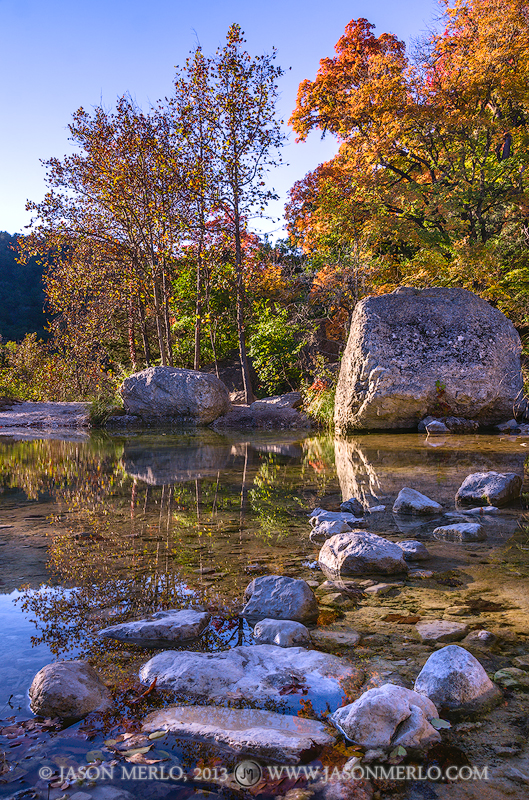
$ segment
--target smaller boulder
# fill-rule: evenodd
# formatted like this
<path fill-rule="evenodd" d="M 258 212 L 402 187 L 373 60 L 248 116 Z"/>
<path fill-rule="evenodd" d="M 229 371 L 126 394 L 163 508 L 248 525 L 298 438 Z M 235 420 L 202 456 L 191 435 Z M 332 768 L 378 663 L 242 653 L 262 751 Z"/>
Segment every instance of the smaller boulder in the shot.
<path fill-rule="evenodd" d="M 446 426 L 451 433 L 460 434 L 476 433 L 479 429 L 479 423 L 474 420 L 459 417 L 449 416 L 444 421 Z"/>
<path fill-rule="evenodd" d="M 429 552 L 424 543 L 417 540 L 406 540 L 402 541 L 396 542 L 397 546 L 402 549 L 405 559 L 407 560 L 419 561 L 428 559 L 430 556 Z"/>
<path fill-rule="evenodd" d="M 498 514 L 499 509 L 494 506 L 484 506 L 480 507 L 477 507 L 461 511 L 461 514 L 465 516 L 476 516 L 493 515 Z"/>
<path fill-rule="evenodd" d="M 340 508 L 341 511 L 353 514 L 356 517 L 362 517 L 364 513 L 364 507 L 356 498 L 352 497 L 347 500 L 341 503 Z"/>
<path fill-rule="evenodd" d="M 329 520 L 322 520 L 319 524 L 315 525 L 312 529 L 309 536 L 311 542 L 321 544 L 329 538 L 334 535 L 352 530 L 351 526 L 343 520 L 337 520 L 333 521 Z"/>
<path fill-rule="evenodd" d="M 264 619 L 255 626 L 253 633 L 254 638 L 258 644 L 273 644 L 282 647 L 305 646 L 310 646 L 310 635 L 306 626 L 301 623 L 289 620 Z"/>
<path fill-rule="evenodd" d="M 392 574 L 407 572 L 408 568 L 403 556 L 403 551 L 395 544 L 375 534 L 359 530 L 354 530 L 349 533 L 338 534 L 328 539 L 322 546 L 319 556 L 319 563 L 324 572 L 328 572 L 332 575 Z"/>
<path fill-rule="evenodd" d="M 314 526 L 321 524 L 323 522 L 344 522 L 352 527 L 362 520 L 355 517 L 352 513 L 344 512 L 334 512 L 319 508 L 315 508 L 311 513 L 309 519 L 311 525 Z"/>
<path fill-rule="evenodd" d="M 210 620 L 210 614 L 206 612 L 200 612 L 190 609 L 177 610 L 177 609 L 158 612 L 146 619 L 128 622 L 105 628 L 99 632 L 99 636 L 145 647 L 162 647 L 189 641 L 199 637 L 207 626 Z"/>
<path fill-rule="evenodd" d="M 447 642 L 458 641 L 464 638 L 468 632 L 468 627 L 466 624 L 447 620 L 430 620 L 428 621 L 421 621 L 416 624 L 416 629 L 423 643 L 428 644 L 435 644 L 441 642 Z"/>
<path fill-rule="evenodd" d="M 486 534 L 482 526 L 478 523 L 457 523 L 453 524 L 441 526 L 434 529 L 433 536 L 438 539 L 449 541 L 468 542 L 477 542 L 486 540 Z"/>
<path fill-rule="evenodd" d="M 315 620 L 318 615 L 318 607 L 315 595 L 305 581 L 284 576 L 266 575 L 254 579 L 248 586 L 245 593 L 246 605 L 241 613 L 243 617 L 255 620 L 269 619 L 290 620 L 305 622 Z"/>
<path fill-rule="evenodd" d="M 436 651 L 430 656 L 416 679 L 414 687 L 415 691 L 430 698 L 441 712 L 456 718 L 467 716 L 490 710 L 500 699 L 501 693 L 489 678 L 479 661 L 465 649 L 457 645 L 449 645 Z"/>
<path fill-rule="evenodd" d="M 496 635 L 485 629 L 477 630 L 472 631 L 464 638 L 463 643 L 472 647 L 489 648 L 497 641 Z"/>
<path fill-rule="evenodd" d="M 68 723 L 79 720 L 96 710 L 101 711 L 107 709 L 111 702 L 110 692 L 94 669 L 86 661 L 77 660 L 73 661 L 61 661 L 46 665 L 34 677 L 29 692 L 31 709 L 36 715 L 53 718 L 57 717 Z"/>
<path fill-rule="evenodd" d="M 493 506 L 500 506 L 519 498 L 523 479 L 516 473 L 499 473 L 491 471 L 484 473 L 474 473 L 466 477 L 456 494 L 456 502 L 463 504 L 477 504 Z"/>
<path fill-rule="evenodd" d="M 426 425 L 426 431 L 429 435 L 433 435 L 446 434 L 451 432 L 446 425 L 442 422 L 438 420 L 433 420 Z"/>
<path fill-rule="evenodd" d="M 330 720 L 348 739 L 365 748 L 376 748 L 391 749 L 400 745 L 408 749 L 423 750 L 440 741 L 441 737 L 437 730 L 431 725 L 430 720 L 439 717 L 434 703 L 414 691 L 388 682 L 381 687 L 370 689 L 353 703 L 340 708 L 331 715 Z"/>
<path fill-rule="evenodd" d="M 297 409 L 303 406 L 302 393 L 295 391 L 281 395 L 264 398 L 254 401 L 250 406 L 251 411 L 255 412 L 260 411 L 265 411 L 271 409 Z"/>
<path fill-rule="evenodd" d="M 434 515 L 442 512 L 442 506 L 416 490 L 405 487 L 400 492 L 393 506 L 393 513 L 397 514 L 414 515 L 422 516 L 425 515 Z"/>

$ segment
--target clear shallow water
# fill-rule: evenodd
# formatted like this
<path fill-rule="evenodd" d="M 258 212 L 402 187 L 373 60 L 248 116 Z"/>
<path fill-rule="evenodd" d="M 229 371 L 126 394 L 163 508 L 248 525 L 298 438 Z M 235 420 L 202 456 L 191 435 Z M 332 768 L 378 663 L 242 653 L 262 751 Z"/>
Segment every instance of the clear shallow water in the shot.
<path fill-rule="evenodd" d="M 99 628 L 165 608 L 201 604 L 213 612 L 213 628 L 195 647 L 211 650 L 251 642 L 251 630 L 237 618 L 246 586 L 253 577 L 266 572 L 323 581 L 315 563 L 319 548 L 309 542 L 307 513 L 318 504 L 335 510 L 343 498 L 356 496 L 369 506 L 384 505 L 386 510 L 369 516 L 365 527 L 393 539 L 417 537 L 425 540 L 434 560 L 426 567 L 441 573 L 483 565 L 513 598 L 527 596 L 529 569 L 529 538 L 526 531 L 526 497 L 484 522 L 488 540 L 471 545 L 434 541 L 431 533 L 441 520 L 395 519 L 390 508 L 403 485 L 415 488 L 441 503 L 446 512 L 454 512 L 454 496 L 463 479 L 473 471 L 524 472 L 528 441 L 520 437 L 474 436 L 427 439 L 422 435 L 365 435 L 338 442 L 327 436 L 267 433 L 220 435 L 209 431 L 196 433 L 139 434 L 132 436 L 94 435 L 86 441 L 0 439 L 0 591 L 0 621 L 10 656 L 0 666 L 0 716 L 28 717 L 26 694 L 35 671 L 56 657 L 89 656 L 110 681 L 129 680 L 150 654 L 138 648 L 101 643 L 96 635 Z M 525 609 L 517 616 L 523 629 Z"/>

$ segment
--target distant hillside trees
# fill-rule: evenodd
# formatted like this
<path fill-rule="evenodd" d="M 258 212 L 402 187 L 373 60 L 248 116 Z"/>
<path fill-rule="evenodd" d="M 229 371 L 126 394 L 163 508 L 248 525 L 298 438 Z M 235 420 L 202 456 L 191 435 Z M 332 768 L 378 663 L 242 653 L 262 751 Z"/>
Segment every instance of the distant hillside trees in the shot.
<path fill-rule="evenodd" d="M 35 259 L 29 259 L 23 266 L 16 261 L 17 254 L 16 249 L 19 236 L 0 231 L 0 334 L 3 341 L 21 341 L 27 333 L 36 333 L 39 338 L 46 338 L 45 328 L 46 318 L 43 310 L 45 299 L 42 280 L 42 268 Z"/>

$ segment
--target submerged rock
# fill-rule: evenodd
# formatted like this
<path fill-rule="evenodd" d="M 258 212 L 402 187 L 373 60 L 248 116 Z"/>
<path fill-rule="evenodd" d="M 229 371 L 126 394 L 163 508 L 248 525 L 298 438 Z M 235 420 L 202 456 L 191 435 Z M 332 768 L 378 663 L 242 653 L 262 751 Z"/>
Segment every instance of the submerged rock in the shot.
<path fill-rule="evenodd" d="M 111 639 L 146 647 L 162 647 L 172 644 L 179 644 L 199 637 L 207 626 L 210 620 L 210 614 L 206 612 L 200 612 L 189 609 L 180 610 L 173 609 L 157 612 L 146 619 L 119 624 L 104 629 L 99 632 L 99 637 Z"/>
<path fill-rule="evenodd" d="M 241 613 L 244 617 L 255 620 L 266 619 L 293 620 L 301 622 L 316 620 L 318 613 L 317 601 L 313 592 L 304 580 L 274 575 L 265 575 L 254 579 L 248 586 L 245 592 L 246 605 Z"/>
<path fill-rule="evenodd" d="M 312 640 L 317 644 L 328 646 L 339 646 L 354 647 L 360 642 L 361 636 L 358 632 L 349 629 L 345 630 L 329 630 L 325 628 L 317 627 L 311 634 Z"/>
<path fill-rule="evenodd" d="M 501 693 L 489 678 L 479 661 L 465 649 L 457 645 L 449 645 L 431 654 L 415 681 L 415 691 L 428 697 L 433 701 L 441 713 L 445 712 L 455 717 L 469 715 L 490 710 L 500 699 Z"/>
<path fill-rule="evenodd" d="M 265 619 L 256 624 L 253 635 L 258 644 L 273 644 L 282 647 L 305 646 L 310 644 L 310 634 L 308 629 L 301 623 L 289 620 Z"/>
<path fill-rule="evenodd" d="M 337 710 L 330 719 L 350 740 L 366 748 L 380 748 L 387 749 L 402 746 L 406 748 L 422 750 L 441 740 L 440 734 L 430 723 L 431 719 L 438 718 L 437 709 L 432 701 L 412 690 L 386 682 L 382 687 L 369 689 L 357 700 L 351 704 Z"/>
<path fill-rule="evenodd" d="M 406 540 L 402 541 L 396 542 L 397 546 L 402 549 L 405 559 L 408 560 L 419 561 L 428 559 L 430 556 L 429 552 L 424 543 L 416 540 Z"/>
<path fill-rule="evenodd" d="M 456 523 L 448 525 L 440 526 L 434 529 L 433 536 L 438 539 L 443 539 L 449 541 L 473 542 L 486 540 L 486 534 L 482 526 L 478 523 Z"/>
<path fill-rule="evenodd" d="M 77 660 L 73 661 L 60 661 L 45 666 L 34 677 L 29 691 L 31 711 L 40 716 L 53 718 L 57 717 L 68 722 L 79 720 L 96 710 L 105 710 L 110 706 L 111 698 L 110 692 L 94 669 L 86 661 Z"/>
<path fill-rule="evenodd" d="M 442 512 L 442 506 L 424 495 L 420 491 L 405 487 L 400 492 L 393 506 L 393 513 L 397 514 L 414 515 L 422 516 L 423 515 L 434 515 Z"/>
<path fill-rule="evenodd" d="M 429 435 L 433 435 L 446 434 L 451 432 L 446 425 L 442 421 L 434 420 L 425 425 L 426 431 Z"/>
<path fill-rule="evenodd" d="M 428 644 L 435 644 L 439 642 L 445 642 L 458 641 L 464 638 L 468 632 L 468 625 L 462 623 L 446 620 L 430 620 L 417 622 L 415 627 L 423 643 Z"/>
<path fill-rule="evenodd" d="M 172 420 L 207 425 L 230 410 L 231 406 L 227 388 L 216 376 L 194 370 L 182 369 L 164 366 L 148 368 L 132 375 L 124 380 L 120 389 L 126 411 L 130 414 L 136 415 L 147 421 L 168 421 Z"/>
<path fill-rule="evenodd" d="M 304 755 L 314 755 L 322 746 L 333 744 L 333 738 L 326 730 L 323 724 L 315 720 L 255 709 L 236 709 L 207 706 L 166 707 L 149 715 L 144 721 L 142 728 L 146 733 L 162 730 L 166 730 L 178 735 L 188 735 L 214 741 L 235 751 L 289 764 L 298 763 Z"/>
<path fill-rule="evenodd" d="M 522 477 L 515 473 L 499 473 L 491 471 L 486 473 L 474 473 L 466 477 L 456 494 L 456 502 L 463 504 L 478 504 L 492 506 L 500 506 L 518 498 L 520 494 L 522 483 Z"/>
<path fill-rule="evenodd" d="M 319 713 L 328 708 L 333 710 L 340 706 L 362 682 L 363 673 L 347 662 L 337 657 L 298 647 L 285 648 L 265 644 L 261 645 L 235 647 L 229 650 L 211 653 L 184 651 L 167 651 L 157 654 L 140 669 L 140 681 L 149 686 L 156 677 L 158 687 L 174 692 L 176 696 L 197 702 L 225 703 L 231 701 L 245 701 L 261 708 L 299 711 L 301 699 L 311 702 L 314 709 Z"/>
<path fill-rule="evenodd" d="M 376 573 L 387 574 L 393 574 L 407 572 L 408 568 L 403 556 L 403 551 L 397 545 L 378 535 L 364 531 L 354 531 L 350 533 L 343 533 L 332 537 L 323 544 L 319 556 L 319 562 L 324 572 L 328 571 L 333 575 L 359 575 Z"/>
<path fill-rule="evenodd" d="M 435 414 L 441 400 L 450 411 L 450 416 L 471 418 L 484 425 L 496 424 L 512 416 L 512 408 L 522 388 L 520 338 L 512 323 L 499 311 L 477 296 L 464 289 L 441 288 L 419 289 L 401 287 L 393 293 L 364 299 L 357 304 L 354 310 L 348 342 L 342 360 L 336 393 L 335 424 L 338 435 L 348 435 L 356 430 L 377 429 L 413 429 L 427 414 Z"/>

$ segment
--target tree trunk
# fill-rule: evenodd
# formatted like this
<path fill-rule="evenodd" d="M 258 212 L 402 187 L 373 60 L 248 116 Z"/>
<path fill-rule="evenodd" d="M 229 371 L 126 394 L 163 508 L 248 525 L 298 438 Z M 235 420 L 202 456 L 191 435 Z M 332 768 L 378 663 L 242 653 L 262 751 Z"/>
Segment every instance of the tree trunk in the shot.
<path fill-rule="evenodd" d="M 197 256 L 196 296 L 195 324 L 194 339 L 194 369 L 199 371 L 200 365 L 200 350 L 201 328 L 202 304 L 202 241 L 200 241 Z"/>
<path fill-rule="evenodd" d="M 129 294 L 127 301 L 128 334 L 129 352 L 133 371 L 137 371 L 137 355 L 135 339 L 134 320 L 134 310 L 132 298 Z"/>
<path fill-rule="evenodd" d="M 243 384 L 243 388 L 245 395 L 245 404 L 251 404 L 255 398 L 253 394 L 246 348 L 245 335 L 244 300 L 244 288 L 242 268 L 242 252 L 240 230 L 240 219 L 236 203 L 234 216 L 236 255 L 235 261 L 236 281 L 236 310 L 238 342 Z"/>
<path fill-rule="evenodd" d="M 156 278 L 153 278 L 153 290 L 155 311 L 155 315 L 157 332 L 161 363 L 163 366 L 167 366 L 167 359 L 165 343 L 163 333 L 163 311 L 161 307 L 159 292 L 159 287 Z"/>
<path fill-rule="evenodd" d="M 150 367 L 152 359 L 151 358 L 150 346 L 148 338 L 145 316 L 145 309 L 139 293 L 138 294 L 138 307 L 140 322 L 140 326 L 146 367 Z"/>
<path fill-rule="evenodd" d="M 167 351 L 167 361 L 170 366 L 173 366 L 173 355 L 171 343 L 171 333 L 169 316 L 169 296 L 168 285 L 165 262 L 163 266 L 162 277 L 163 303 L 164 315 L 165 339 Z"/>

